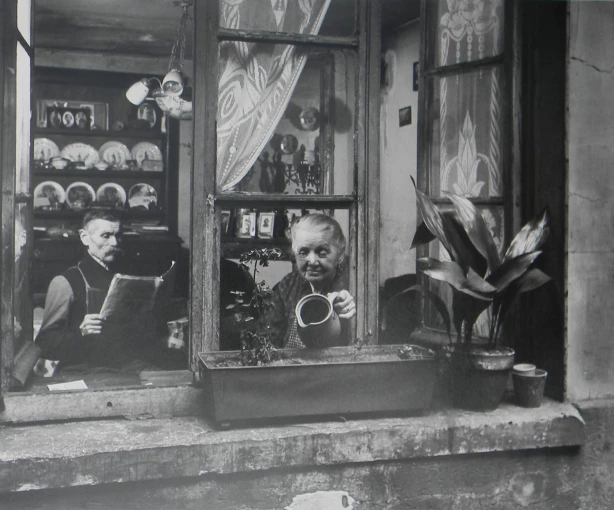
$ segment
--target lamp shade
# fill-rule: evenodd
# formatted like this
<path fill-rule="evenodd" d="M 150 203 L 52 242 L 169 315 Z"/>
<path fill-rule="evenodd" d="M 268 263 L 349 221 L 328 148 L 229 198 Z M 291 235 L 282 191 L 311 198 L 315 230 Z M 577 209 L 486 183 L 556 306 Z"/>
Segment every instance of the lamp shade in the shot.
<path fill-rule="evenodd" d="M 126 92 L 126 97 L 132 104 L 136 105 L 140 105 L 145 99 L 149 93 L 150 89 L 148 84 L 149 80 L 145 78 L 133 84 Z"/>
<path fill-rule="evenodd" d="M 180 71 L 176 69 L 171 69 L 166 75 L 163 80 L 162 85 L 162 89 L 165 94 L 178 96 L 182 93 L 184 86 L 183 79 Z"/>

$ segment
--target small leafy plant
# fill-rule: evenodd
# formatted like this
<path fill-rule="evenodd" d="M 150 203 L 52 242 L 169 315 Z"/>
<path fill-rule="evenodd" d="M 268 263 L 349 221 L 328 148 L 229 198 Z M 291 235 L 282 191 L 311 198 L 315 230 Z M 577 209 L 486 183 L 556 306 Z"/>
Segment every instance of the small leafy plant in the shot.
<path fill-rule="evenodd" d="M 418 205 L 423 221 L 416 231 L 411 249 L 438 239 L 452 260 L 439 260 L 427 257 L 417 259 L 418 268 L 431 278 L 447 283 L 452 289 L 452 320 L 457 332 L 457 344 L 471 345 L 474 326 L 480 314 L 490 306 L 491 310 L 489 328 L 488 349 L 495 349 L 500 336 L 503 322 L 515 298 L 521 293 L 536 289 L 552 279 L 533 265 L 549 234 L 549 217 L 545 210 L 521 228 L 501 259 L 493 237 L 482 215 L 470 200 L 460 195 L 443 192 L 455 208 L 453 212 L 440 212 L 431 200 L 416 188 Z M 450 333 L 450 318 L 447 310 L 440 301 L 434 301 Z M 422 290 L 429 298 L 434 296 L 430 291 Z"/>
<path fill-rule="evenodd" d="M 240 267 L 250 275 L 256 283 L 250 298 L 246 300 L 245 292 L 233 292 L 235 302 L 228 307 L 235 310 L 235 322 L 242 326 L 240 335 L 241 343 L 241 362 L 243 366 L 257 366 L 267 364 L 277 359 L 279 354 L 271 342 L 271 329 L 267 319 L 267 312 L 272 306 L 271 300 L 272 290 L 264 280 L 257 282 L 258 266 L 267 268 L 270 260 L 277 260 L 281 258 L 281 250 L 264 248 L 251 250 L 242 253 L 239 261 Z"/>

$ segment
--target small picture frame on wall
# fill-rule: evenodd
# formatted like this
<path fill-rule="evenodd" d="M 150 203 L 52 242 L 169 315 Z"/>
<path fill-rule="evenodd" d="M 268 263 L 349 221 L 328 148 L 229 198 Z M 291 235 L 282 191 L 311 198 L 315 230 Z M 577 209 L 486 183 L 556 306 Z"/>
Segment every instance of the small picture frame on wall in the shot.
<path fill-rule="evenodd" d="M 399 126 L 402 127 L 408 125 L 410 125 L 412 121 L 411 106 L 409 106 L 399 109 Z"/>
<path fill-rule="evenodd" d="M 275 219 L 275 213 L 261 213 L 259 217 L 258 224 L 258 237 L 265 239 L 269 238 L 273 238 Z"/>

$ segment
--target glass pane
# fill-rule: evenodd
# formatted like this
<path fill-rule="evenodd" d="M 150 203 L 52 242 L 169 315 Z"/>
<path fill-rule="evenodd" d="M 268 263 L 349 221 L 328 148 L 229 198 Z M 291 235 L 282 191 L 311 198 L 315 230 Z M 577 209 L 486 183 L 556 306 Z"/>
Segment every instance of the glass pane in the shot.
<path fill-rule="evenodd" d="M 430 107 L 431 115 L 430 166 L 431 194 L 438 196 L 443 190 L 471 197 L 488 197 L 501 196 L 503 191 L 501 154 L 503 149 L 502 130 L 500 67 L 494 67 L 460 75 L 433 79 L 433 103 Z"/>
<path fill-rule="evenodd" d="M 426 3 L 434 11 L 429 18 L 431 22 L 437 29 L 432 31 L 435 39 L 430 46 L 435 51 L 430 51 L 429 60 L 431 65 L 442 66 L 466 62 L 499 55 L 503 50 L 504 2 L 500 0 L 437 0 Z"/>
<path fill-rule="evenodd" d="M 32 4 L 31 0 L 18 0 L 17 23 L 18 29 L 21 34 L 27 43 L 31 45 L 31 14 Z"/>
<path fill-rule="evenodd" d="M 353 34 L 355 30 L 355 18 L 356 0 L 350 0 L 315 0 L 308 2 L 292 0 L 219 0 L 220 26 L 227 29 L 244 30 L 260 30 L 274 32 L 282 32 L 300 34 L 315 34 L 344 36 Z"/>
<path fill-rule="evenodd" d="M 221 265 L 220 288 L 221 320 L 220 350 L 239 350 L 243 339 L 249 342 L 245 331 L 271 332 L 269 341 L 278 348 L 301 347 L 300 337 L 295 324 L 295 309 L 298 302 L 303 296 L 313 293 L 327 294 L 349 288 L 349 277 L 347 259 L 351 241 L 348 237 L 349 227 L 349 216 L 347 210 L 337 210 L 330 218 L 330 211 L 313 210 L 292 210 L 236 209 L 231 211 L 221 211 L 223 261 Z M 344 336 L 332 341 L 331 345 L 343 345 L 348 343 L 350 337 Z M 264 296 L 269 304 L 261 308 L 257 302 L 256 296 Z M 271 256 L 267 266 L 261 264 L 262 258 Z M 292 228 L 294 228 L 296 244 L 292 245 Z M 243 257 L 244 267 L 239 266 Z M 272 290 L 272 294 L 268 294 L 267 287 Z"/>
<path fill-rule="evenodd" d="M 14 297 L 13 310 L 15 339 L 14 352 L 16 355 L 23 344 L 27 341 L 32 339 L 32 309 L 30 305 L 29 286 L 29 278 L 28 263 L 30 255 L 31 241 L 28 234 L 31 222 L 29 208 L 28 204 L 21 203 L 16 205 L 15 214 L 14 247 L 14 258 L 15 262 L 14 271 Z"/>
<path fill-rule="evenodd" d="M 38 114 L 34 134 L 32 181 L 34 231 L 31 282 L 31 289 L 35 310 L 36 341 L 48 359 L 62 361 L 54 378 L 67 377 L 76 365 L 90 369 L 83 372 L 88 389 L 105 384 L 142 384 L 137 372 L 144 370 L 187 369 L 189 348 L 187 323 L 189 282 L 189 246 L 180 246 L 182 239 L 189 240 L 190 177 L 192 141 L 191 123 L 162 122 L 162 115 L 152 101 L 138 107 L 127 102 L 125 91 L 141 76 L 121 73 L 94 75 L 87 71 L 38 69 L 34 83 L 34 105 Z M 152 310 L 131 311 L 130 320 L 107 321 L 100 335 L 101 343 L 95 343 L 86 338 L 80 344 L 84 314 L 99 313 L 114 272 L 140 277 L 159 277 L 169 269 L 175 260 L 174 274 L 168 275 L 156 294 Z M 85 285 L 87 279 L 93 294 L 79 293 L 71 303 L 67 303 L 66 284 Z M 58 128 L 51 121 L 53 112 L 72 121 Z M 83 112 L 90 123 L 76 124 Z M 111 271 L 106 272 L 96 259 L 102 260 Z M 50 160 L 57 155 L 72 160 L 68 164 L 60 158 Z M 86 213 L 91 221 L 83 225 Z M 56 335 L 59 327 L 66 335 Z M 84 276 L 74 267 L 79 264 Z M 91 214 L 103 215 L 92 219 Z M 76 334 L 79 341 L 71 342 Z"/>
<path fill-rule="evenodd" d="M 478 208 L 487 224 L 492 236 L 501 256 L 503 255 L 504 241 L 504 212 L 502 206 L 479 206 Z M 452 319 L 452 294 L 451 287 L 446 283 L 429 279 L 429 287 L 441 297 L 447 305 L 448 311 Z M 434 306 L 426 299 L 427 312 L 425 322 L 427 326 L 444 331 L 446 329 L 440 314 Z M 488 337 L 489 318 L 490 308 L 481 314 L 476 323 L 474 330 L 474 335 Z M 450 256 L 440 243 L 437 241 L 430 244 L 428 256 L 439 260 L 446 261 L 451 260 Z M 451 333 L 454 339 L 457 331 L 452 331 Z M 447 206 L 444 210 L 448 210 Z M 482 277 L 486 275 L 481 274 Z"/>
<path fill-rule="evenodd" d="M 24 194 L 29 191 L 30 159 L 30 135 L 31 113 L 31 84 L 30 57 L 22 46 L 18 43 L 17 50 L 17 75 L 16 98 L 16 173 L 15 190 L 16 194 Z"/>
<path fill-rule="evenodd" d="M 233 42 L 220 45 L 221 77 L 219 92 L 218 123 L 217 183 L 219 192 L 276 193 L 298 195 L 331 194 L 351 194 L 354 187 L 353 110 L 355 89 L 353 77 L 355 70 L 353 53 L 340 51 L 306 53 L 294 46 L 282 45 L 253 45 L 247 54 L 242 54 L 243 44 Z"/>

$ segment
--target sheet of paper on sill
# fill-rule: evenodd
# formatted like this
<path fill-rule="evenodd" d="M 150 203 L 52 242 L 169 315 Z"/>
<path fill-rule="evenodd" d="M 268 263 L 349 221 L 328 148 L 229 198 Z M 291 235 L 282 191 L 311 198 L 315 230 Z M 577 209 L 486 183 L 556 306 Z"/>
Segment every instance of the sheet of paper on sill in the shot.
<path fill-rule="evenodd" d="M 67 382 L 64 383 L 48 384 L 48 389 L 51 391 L 63 391 L 70 390 L 87 389 L 87 385 L 85 384 L 84 380 L 79 380 L 75 381 Z"/>

